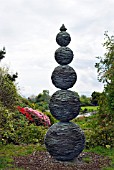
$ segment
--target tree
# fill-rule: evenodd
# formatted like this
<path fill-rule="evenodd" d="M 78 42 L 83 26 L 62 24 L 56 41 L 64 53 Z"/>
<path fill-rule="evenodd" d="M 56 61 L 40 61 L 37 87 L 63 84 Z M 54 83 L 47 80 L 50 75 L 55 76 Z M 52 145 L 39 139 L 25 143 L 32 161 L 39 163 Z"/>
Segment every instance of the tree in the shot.
<path fill-rule="evenodd" d="M 14 109 L 15 105 L 16 105 L 18 96 L 17 89 L 14 83 L 13 83 L 18 76 L 18 73 L 12 75 L 12 76 L 7 72 L 9 71 L 7 67 L 7 69 L 3 68 L 0 68 L 0 101 L 3 105 L 3 106 L 8 108 L 10 109 Z M 4 54 L 6 54 L 5 47 L 3 47 L 3 50 L 0 50 L 0 60 L 4 58 L 5 57 Z"/>
<path fill-rule="evenodd" d="M 111 120 L 113 119 L 114 115 L 113 116 L 114 112 L 114 36 L 109 37 L 106 31 L 105 34 L 105 41 L 103 45 L 106 49 L 106 54 L 105 52 L 104 57 L 97 57 L 100 61 L 98 64 L 97 62 L 95 66 L 97 69 L 98 75 L 98 79 L 99 81 L 104 83 L 104 92 L 103 96 L 105 93 L 105 99 L 107 102 L 107 111 Z M 106 110 L 106 107 L 105 108 Z"/>
<path fill-rule="evenodd" d="M 95 133 L 94 139 L 96 143 L 104 146 L 109 145 L 113 147 L 114 145 L 114 36 L 108 36 L 108 34 L 109 33 L 105 32 L 105 41 L 103 45 L 106 49 L 106 52 L 103 57 L 96 57 L 99 59 L 99 63 L 96 63 L 95 66 L 97 68 L 98 76 L 98 80 L 103 83 L 104 83 L 104 89 L 99 99 L 99 114 L 98 118 L 97 127 L 98 128 L 94 129 Z"/>
<path fill-rule="evenodd" d="M 2 106 L 9 108 L 7 109 L 12 109 L 12 111 L 15 107 L 17 103 L 18 97 L 17 89 L 13 81 L 10 80 L 7 75 L 8 75 L 8 69 L 2 68 L 0 68 L 0 102 L 4 105 Z"/>
<path fill-rule="evenodd" d="M 8 73 L 7 76 L 9 79 L 9 80 L 13 81 L 17 80 L 15 79 L 18 78 L 18 73 L 16 71 L 16 73 L 12 75 Z"/>
<path fill-rule="evenodd" d="M 3 50 L 0 50 L 0 60 L 2 60 L 5 56 L 4 55 L 6 54 L 5 47 L 3 47 Z"/>
<path fill-rule="evenodd" d="M 91 105 L 90 100 L 90 98 L 85 96 L 86 95 L 81 95 L 80 99 L 82 107 L 83 106 L 87 106 Z"/>
<path fill-rule="evenodd" d="M 91 102 L 94 106 L 98 106 L 98 101 L 101 93 L 100 92 L 96 92 L 94 91 L 91 95 L 92 99 L 91 97 Z"/>
<path fill-rule="evenodd" d="M 49 91 L 47 90 L 43 90 L 43 92 L 39 94 L 38 95 L 36 98 L 36 102 L 40 102 L 43 101 L 49 103 L 50 98 L 49 93 Z"/>
<path fill-rule="evenodd" d="M 50 98 L 49 91 L 47 90 L 43 90 L 43 92 L 39 94 L 38 95 L 36 98 L 36 103 L 38 104 L 38 108 L 42 111 L 50 110 L 49 109 L 49 104 Z"/>

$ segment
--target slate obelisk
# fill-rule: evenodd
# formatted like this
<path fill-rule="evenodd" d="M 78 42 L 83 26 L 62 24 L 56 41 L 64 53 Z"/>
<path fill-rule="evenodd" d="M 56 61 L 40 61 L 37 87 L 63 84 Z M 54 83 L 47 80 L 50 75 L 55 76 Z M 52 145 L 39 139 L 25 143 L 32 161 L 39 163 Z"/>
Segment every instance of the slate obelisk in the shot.
<path fill-rule="evenodd" d="M 45 143 L 47 150 L 50 154 L 52 156 L 56 159 L 60 161 L 69 161 L 74 159 L 81 153 L 84 148 L 85 142 L 85 137 L 83 132 L 77 124 L 70 122 L 70 121 L 78 115 L 80 110 L 80 103 L 79 99 L 73 91 L 67 89 L 74 87 L 73 86 L 77 80 L 77 75 L 74 69 L 70 66 L 69 65 L 73 59 L 74 55 L 73 56 L 73 51 L 68 47 L 67 47 L 71 40 L 70 34 L 65 31 L 67 30 L 63 24 L 59 32 L 56 37 L 56 41 L 59 46 L 60 44 L 60 46 L 55 52 L 55 59 L 58 64 L 60 64 L 54 70 L 51 77 L 52 81 L 52 82 L 55 86 L 56 87 L 60 89 L 53 94 L 50 100 L 49 108 L 51 113 L 59 122 L 52 125 L 47 132 L 45 138 Z"/>

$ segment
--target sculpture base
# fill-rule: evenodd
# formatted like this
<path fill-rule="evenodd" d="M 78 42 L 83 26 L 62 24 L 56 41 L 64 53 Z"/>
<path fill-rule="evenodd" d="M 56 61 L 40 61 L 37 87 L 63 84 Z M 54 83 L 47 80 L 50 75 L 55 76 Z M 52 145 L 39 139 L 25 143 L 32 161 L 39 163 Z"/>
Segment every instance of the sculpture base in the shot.
<path fill-rule="evenodd" d="M 81 153 L 84 148 L 85 144 L 85 138 L 84 134 L 80 128 L 79 127 L 79 126 L 71 122 L 60 122 L 51 126 L 48 131 L 45 137 L 45 143 L 47 150 L 54 159 L 61 161 L 70 161 L 75 159 Z"/>

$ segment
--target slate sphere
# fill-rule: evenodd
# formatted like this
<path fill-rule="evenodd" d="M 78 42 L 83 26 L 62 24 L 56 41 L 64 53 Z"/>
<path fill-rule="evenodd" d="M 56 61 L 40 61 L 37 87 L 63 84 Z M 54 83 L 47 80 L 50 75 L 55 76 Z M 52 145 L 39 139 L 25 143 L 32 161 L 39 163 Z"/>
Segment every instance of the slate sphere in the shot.
<path fill-rule="evenodd" d="M 68 121 L 73 119 L 74 118 L 79 114 L 80 108 L 80 103 L 79 98 L 80 97 L 76 96 L 75 92 L 68 90 L 59 90 L 57 91 L 52 95 L 50 100 L 49 107 L 51 114 L 57 119 L 63 122 L 68 122 Z"/>
<path fill-rule="evenodd" d="M 60 123 L 53 124 L 49 129 L 45 137 L 45 144 L 47 149 L 51 156 L 53 156 L 56 160 L 63 161 L 70 161 L 76 158 L 81 153 L 84 148 L 85 144 L 85 137 L 83 132 L 79 127 L 79 126 L 71 122 L 58 122 Z"/>
<path fill-rule="evenodd" d="M 71 63 L 71 62 L 73 59 L 73 52 L 70 48 L 66 47 L 62 47 L 58 48 L 55 52 L 55 60 L 56 60 L 58 64 L 62 65 L 66 65 L 70 63 Z"/>
<path fill-rule="evenodd" d="M 74 69 L 68 65 L 63 65 L 65 66 L 57 66 L 52 73 L 51 80 L 52 78 L 52 82 L 55 86 L 55 87 L 66 90 L 67 89 L 72 88 L 75 83 L 77 79 L 77 77 L 76 73 Z"/>
<path fill-rule="evenodd" d="M 71 39 L 70 34 L 65 31 L 61 31 L 63 32 L 59 32 L 56 37 L 56 41 L 58 45 L 62 46 L 66 46 L 70 43 Z"/>

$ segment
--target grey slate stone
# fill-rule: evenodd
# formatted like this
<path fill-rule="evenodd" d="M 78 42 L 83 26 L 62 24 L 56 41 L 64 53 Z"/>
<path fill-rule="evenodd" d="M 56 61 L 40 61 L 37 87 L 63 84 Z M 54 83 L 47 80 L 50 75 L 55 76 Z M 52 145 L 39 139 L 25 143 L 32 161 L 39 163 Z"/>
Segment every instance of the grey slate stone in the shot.
<path fill-rule="evenodd" d="M 58 48 L 55 52 L 55 60 L 56 60 L 58 64 L 62 65 L 66 65 L 70 63 L 71 63 L 71 62 L 73 59 L 73 52 L 70 48 L 66 47 L 62 47 Z"/>
<path fill-rule="evenodd" d="M 68 45 L 70 43 L 71 39 L 70 34 L 65 31 L 62 31 L 58 33 L 56 37 L 56 40 L 57 44 L 63 47 L 64 45 L 64 47 Z"/>
<path fill-rule="evenodd" d="M 55 86 L 55 87 L 66 90 L 67 89 L 72 88 L 75 83 L 77 79 L 77 77 L 76 73 L 74 69 L 68 65 L 63 65 L 65 66 L 59 66 L 55 68 L 53 72 L 51 77 L 52 81 L 52 82 Z"/>
<path fill-rule="evenodd" d="M 70 35 L 65 31 L 67 30 L 64 25 L 64 23 L 60 29 L 61 32 L 58 33 L 56 37 L 56 41 L 61 47 L 56 50 L 55 55 L 55 59 L 60 66 L 56 67 L 53 72 L 51 77 L 52 81 L 52 82 L 55 86 L 56 87 L 62 89 L 55 92 L 52 96 L 50 100 L 49 107 L 51 113 L 56 119 L 60 120 L 60 122 L 52 125 L 48 130 L 45 136 L 45 143 L 47 150 L 50 154 L 52 156 L 56 159 L 60 161 L 70 161 L 76 158 L 81 153 L 84 148 L 85 144 L 85 137 L 83 132 L 79 127 L 79 126 L 69 121 L 76 117 L 79 113 L 80 109 L 80 103 L 79 99 L 74 92 L 66 89 L 72 88 L 75 83 L 77 79 L 77 75 L 74 69 L 68 65 L 73 59 L 73 53 L 71 49 L 67 47 L 66 46 L 70 43 L 71 39 Z"/>
<path fill-rule="evenodd" d="M 79 127 L 79 126 L 71 122 L 60 122 L 51 126 L 47 132 L 46 136 L 45 137 L 45 144 L 47 149 L 51 156 L 52 156 L 56 159 L 60 161 L 69 161 L 74 159 L 81 153 L 84 148 L 85 144 L 85 138 L 84 134 L 80 128 Z"/>
<path fill-rule="evenodd" d="M 60 26 L 60 31 L 66 31 L 67 29 L 63 23 L 61 27 Z"/>
<path fill-rule="evenodd" d="M 68 122 L 68 121 L 73 119 L 74 118 L 79 114 L 80 108 L 80 103 L 79 99 L 75 94 L 75 92 L 68 90 L 59 90 L 55 92 L 52 96 L 50 100 L 49 107 L 51 114 L 57 119 L 61 121 Z"/>

